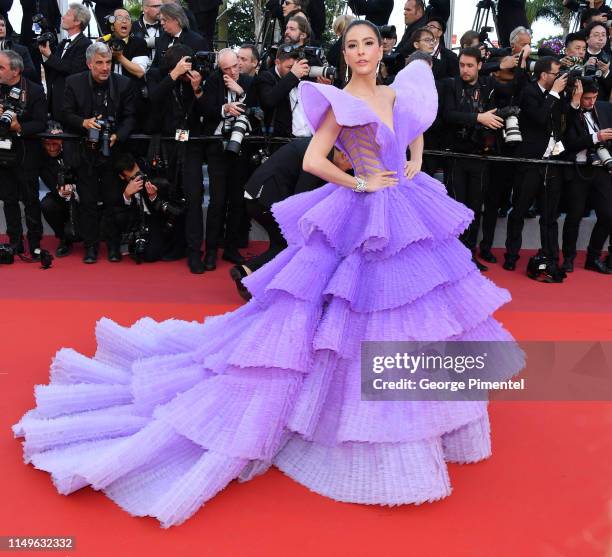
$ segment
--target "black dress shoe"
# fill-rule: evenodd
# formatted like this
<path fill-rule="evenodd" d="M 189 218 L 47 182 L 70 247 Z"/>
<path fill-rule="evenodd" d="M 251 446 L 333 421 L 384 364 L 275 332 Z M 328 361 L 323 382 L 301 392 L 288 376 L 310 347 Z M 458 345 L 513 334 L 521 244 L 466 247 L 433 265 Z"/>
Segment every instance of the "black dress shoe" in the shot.
<path fill-rule="evenodd" d="M 516 270 L 516 261 L 509 260 L 505 260 L 502 266 L 504 270 L 512 271 Z"/>
<path fill-rule="evenodd" d="M 590 270 L 598 272 L 602 274 L 612 274 L 612 269 L 609 268 L 604 262 L 599 259 L 593 259 L 587 258 L 584 268 L 587 270 Z"/>
<path fill-rule="evenodd" d="M 480 250 L 480 258 L 489 263 L 497 263 L 497 259 L 492 253 L 490 250 Z"/>
<path fill-rule="evenodd" d="M 67 256 L 72 250 L 72 244 L 68 243 L 64 240 L 60 240 L 60 243 L 57 248 L 55 253 L 56 257 L 60 258 L 63 257 Z"/>
<path fill-rule="evenodd" d="M 570 273 L 574 271 L 574 258 L 569 258 L 569 257 L 563 259 L 563 263 L 561 265 L 561 269 L 567 273 Z"/>
<path fill-rule="evenodd" d="M 236 250 L 231 250 L 225 249 L 222 255 L 222 259 L 233 263 L 237 265 L 241 265 L 247 260 Z"/>
<path fill-rule="evenodd" d="M 83 262 L 87 264 L 92 264 L 97 262 L 98 258 L 98 252 L 96 247 L 92 246 L 85 248 L 85 253 L 83 258 Z"/>
<path fill-rule="evenodd" d="M 196 252 L 198 253 L 193 253 L 188 256 L 188 265 L 191 273 L 196 274 L 202 274 L 206 271 L 205 266 L 202 261 L 200 252 Z"/>
<path fill-rule="evenodd" d="M 108 249 L 108 256 L 107 254 L 108 261 L 113 262 L 119 262 L 123 259 L 122 258 L 121 252 L 119 246 L 110 246 L 109 244 Z"/>
<path fill-rule="evenodd" d="M 15 254 L 23 254 L 25 251 L 23 240 L 24 239 L 9 239 L 9 242 L 10 246 Z"/>
<path fill-rule="evenodd" d="M 506 218 L 509 212 L 510 207 L 502 207 L 498 209 L 497 213 L 499 218 Z"/>
<path fill-rule="evenodd" d="M 215 252 L 206 252 L 204 260 L 204 266 L 207 271 L 212 271 L 216 269 L 216 264 L 217 256 Z"/>
<path fill-rule="evenodd" d="M 473 254 L 472 258 L 472 262 L 475 264 L 479 271 L 484 272 L 488 271 L 488 267 L 480 262 Z"/>
<path fill-rule="evenodd" d="M 243 266 L 236 265 L 229 269 L 230 276 L 234 280 L 239 294 L 244 300 L 249 301 L 252 297 L 251 293 L 247 289 L 242 282 L 242 279 L 246 277 L 247 274 Z"/>
<path fill-rule="evenodd" d="M 525 218 L 530 219 L 536 218 L 538 214 L 537 210 L 536 209 L 532 207 L 527 212 L 525 216 Z"/>

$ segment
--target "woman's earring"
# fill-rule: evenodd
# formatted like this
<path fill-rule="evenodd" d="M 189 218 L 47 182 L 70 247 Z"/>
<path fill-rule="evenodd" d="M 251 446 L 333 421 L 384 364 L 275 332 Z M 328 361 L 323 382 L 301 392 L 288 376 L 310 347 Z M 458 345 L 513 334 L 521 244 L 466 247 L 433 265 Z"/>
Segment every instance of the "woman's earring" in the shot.
<path fill-rule="evenodd" d="M 380 72 L 381 59 L 379 59 L 377 66 L 376 74 L 379 74 Z"/>
<path fill-rule="evenodd" d="M 348 83 L 349 79 L 349 68 L 348 64 L 346 64 L 345 81 L 345 83 Z"/>

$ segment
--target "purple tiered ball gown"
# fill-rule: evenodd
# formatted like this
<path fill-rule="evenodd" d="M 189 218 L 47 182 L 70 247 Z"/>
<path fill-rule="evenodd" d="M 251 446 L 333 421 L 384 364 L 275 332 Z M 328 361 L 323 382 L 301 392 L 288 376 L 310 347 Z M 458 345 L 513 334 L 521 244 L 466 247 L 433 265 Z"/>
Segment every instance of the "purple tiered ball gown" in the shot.
<path fill-rule="evenodd" d="M 332 86 L 302 83 L 299 89 L 306 116 L 315 131 L 330 107 L 342 128 L 336 144 L 350 157 L 358 176 L 393 169 L 402 177 L 397 186 L 366 195 L 332 184 L 290 198 L 272 207 L 290 247 L 244 281 L 254 298 L 238 310 L 197 323 L 172 320 L 158 323 L 146 317 L 127 329 L 105 318 L 96 325 L 98 348 L 92 360 L 70 349 L 60 349 L 51 365 L 50 384 L 35 386 L 36 406 L 13 427 L 16 436 L 24 438 L 24 461 L 50 473 L 59 492 L 66 495 L 88 485 L 100 490 L 133 516 L 155 516 L 165 528 L 185 521 L 233 479 L 246 481 L 274 465 L 308 489 L 339 501 L 386 505 L 421 503 L 446 497 L 451 491 L 446 462 L 476 462 L 492 454 L 486 401 L 361 401 L 360 344 L 361 340 L 513 340 L 491 314 L 511 297 L 476 270 L 469 252 L 457 238 L 474 217 L 471 211 L 448 196 L 443 185 L 421 172 L 411 181 L 402 176 L 407 145 L 431 125 L 437 110 L 436 90 L 429 66 L 417 60 L 399 73 L 395 82 L 394 131 L 384 124 L 364 102 Z"/>

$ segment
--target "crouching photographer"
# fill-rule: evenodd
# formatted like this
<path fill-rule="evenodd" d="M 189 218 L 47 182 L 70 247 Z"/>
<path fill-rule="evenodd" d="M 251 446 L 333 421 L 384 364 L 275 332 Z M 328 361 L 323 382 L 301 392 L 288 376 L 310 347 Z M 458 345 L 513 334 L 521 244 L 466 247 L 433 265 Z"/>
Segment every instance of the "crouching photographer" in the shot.
<path fill-rule="evenodd" d="M 22 237 L 23 231 L 19 200 L 24 201 L 29 253 L 34 257 L 42 236 L 41 210 L 38 194 L 38 181 L 36 172 L 40 161 L 40 142 L 32 135 L 44 131 L 46 119 L 46 100 L 43 88 L 22 76 L 23 62 L 20 56 L 12 50 L 0 51 L 0 197 L 4 202 L 4 212 L 10 244 L 16 253 L 23 253 L 24 249 Z"/>
<path fill-rule="evenodd" d="M 563 228 L 563 269 L 567 272 L 573 272 L 580 223 L 585 210 L 587 200 L 591 198 L 597 217 L 597 221 L 592 231 L 587 249 L 585 269 L 611 275 L 612 271 L 600 259 L 600 254 L 612 225 L 612 155 L 612 105 L 608 102 L 598 101 L 599 88 L 594 80 L 577 80 L 574 88 L 569 112 L 565 143 L 569 156 L 578 163 L 583 163 L 572 167 L 566 181 L 567 213 Z"/>
<path fill-rule="evenodd" d="M 70 253 L 75 242 L 80 241 L 79 220 L 79 207 L 76 176 L 74 170 L 67 165 L 64 159 L 63 146 L 63 139 L 50 137 L 42 139 L 43 149 L 43 156 L 40 167 L 39 176 L 50 191 L 45 196 L 41 202 L 42 214 L 53 230 L 55 237 L 60 241 L 55 253 L 56 257 L 65 257 Z M 57 135 L 63 132 L 60 124 L 56 122 L 49 122 L 47 129 L 48 134 Z"/>
<path fill-rule="evenodd" d="M 91 264 L 97 262 L 100 237 L 100 228 L 97 216 L 99 200 L 103 202 L 103 227 L 108 249 L 108 259 L 112 262 L 120 261 L 119 237 L 113 211 L 114 195 L 117 179 L 113 170 L 111 156 L 117 149 L 116 144 L 127 140 L 135 125 L 135 94 L 131 79 L 111 72 L 112 56 L 109 48 L 105 43 L 95 42 L 87 48 L 86 57 L 89 70 L 69 77 L 66 81 L 63 116 L 67 131 L 83 136 L 84 141 L 75 145 L 67 144 L 66 150 L 68 162 L 75 167 L 79 186 L 81 231 L 85 247 L 84 263 Z"/>
<path fill-rule="evenodd" d="M 143 161 L 138 161 L 128 152 L 117 157 L 115 168 L 120 178 L 125 185 L 117 212 L 117 221 L 122 234 L 126 235 L 130 254 L 137 263 L 143 262 L 154 262 L 161 259 L 172 236 L 172 232 L 175 222 L 182 214 L 184 207 L 168 200 L 169 182 L 164 178 L 154 177 L 150 174 L 150 170 Z"/>
<path fill-rule="evenodd" d="M 521 141 L 517 118 L 519 110 L 516 106 L 497 107 L 497 98 L 509 88 L 490 77 L 480 77 L 479 72 L 482 67 L 481 51 L 474 46 L 461 51 L 459 59 L 460 77 L 444 81 L 442 118 L 448 129 L 448 146 L 454 151 L 469 154 L 493 154 L 499 152 L 503 129 L 506 141 Z M 450 195 L 474 211 L 474 219 L 468 228 L 461 236 L 461 240 L 472 252 L 474 261 L 481 271 L 488 269 L 475 258 L 476 245 L 481 217 L 481 210 L 489 180 L 489 164 L 485 159 L 456 158 L 451 164 L 447 185 Z M 490 259 L 490 248 L 483 250 L 481 245 L 481 254 Z"/>

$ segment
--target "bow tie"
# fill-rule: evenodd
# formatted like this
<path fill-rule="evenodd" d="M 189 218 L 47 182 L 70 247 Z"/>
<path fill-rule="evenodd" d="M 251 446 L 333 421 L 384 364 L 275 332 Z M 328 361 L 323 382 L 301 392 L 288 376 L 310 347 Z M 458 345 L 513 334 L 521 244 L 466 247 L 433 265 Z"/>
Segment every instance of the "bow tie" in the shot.
<path fill-rule="evenodd" d="M 69 44 L 69 43 L 73 40 L 69 38 L 65 38 L 64 40 L 63 38 L 62 44 L 65 45 Z"/>
<path fill-rule="evenodd" d="M 593 111 L 593 109 L 581 109 L 582 113 L 592 113 Z"/>
<path fill-rule="evenodd" d="M 159 29 L 160 24 L 158 23 L 154 23 L 156 24 L 145 24 L 147 30 L 148 29 L 153 28 L 157 30 L 158 29 Z"/>

